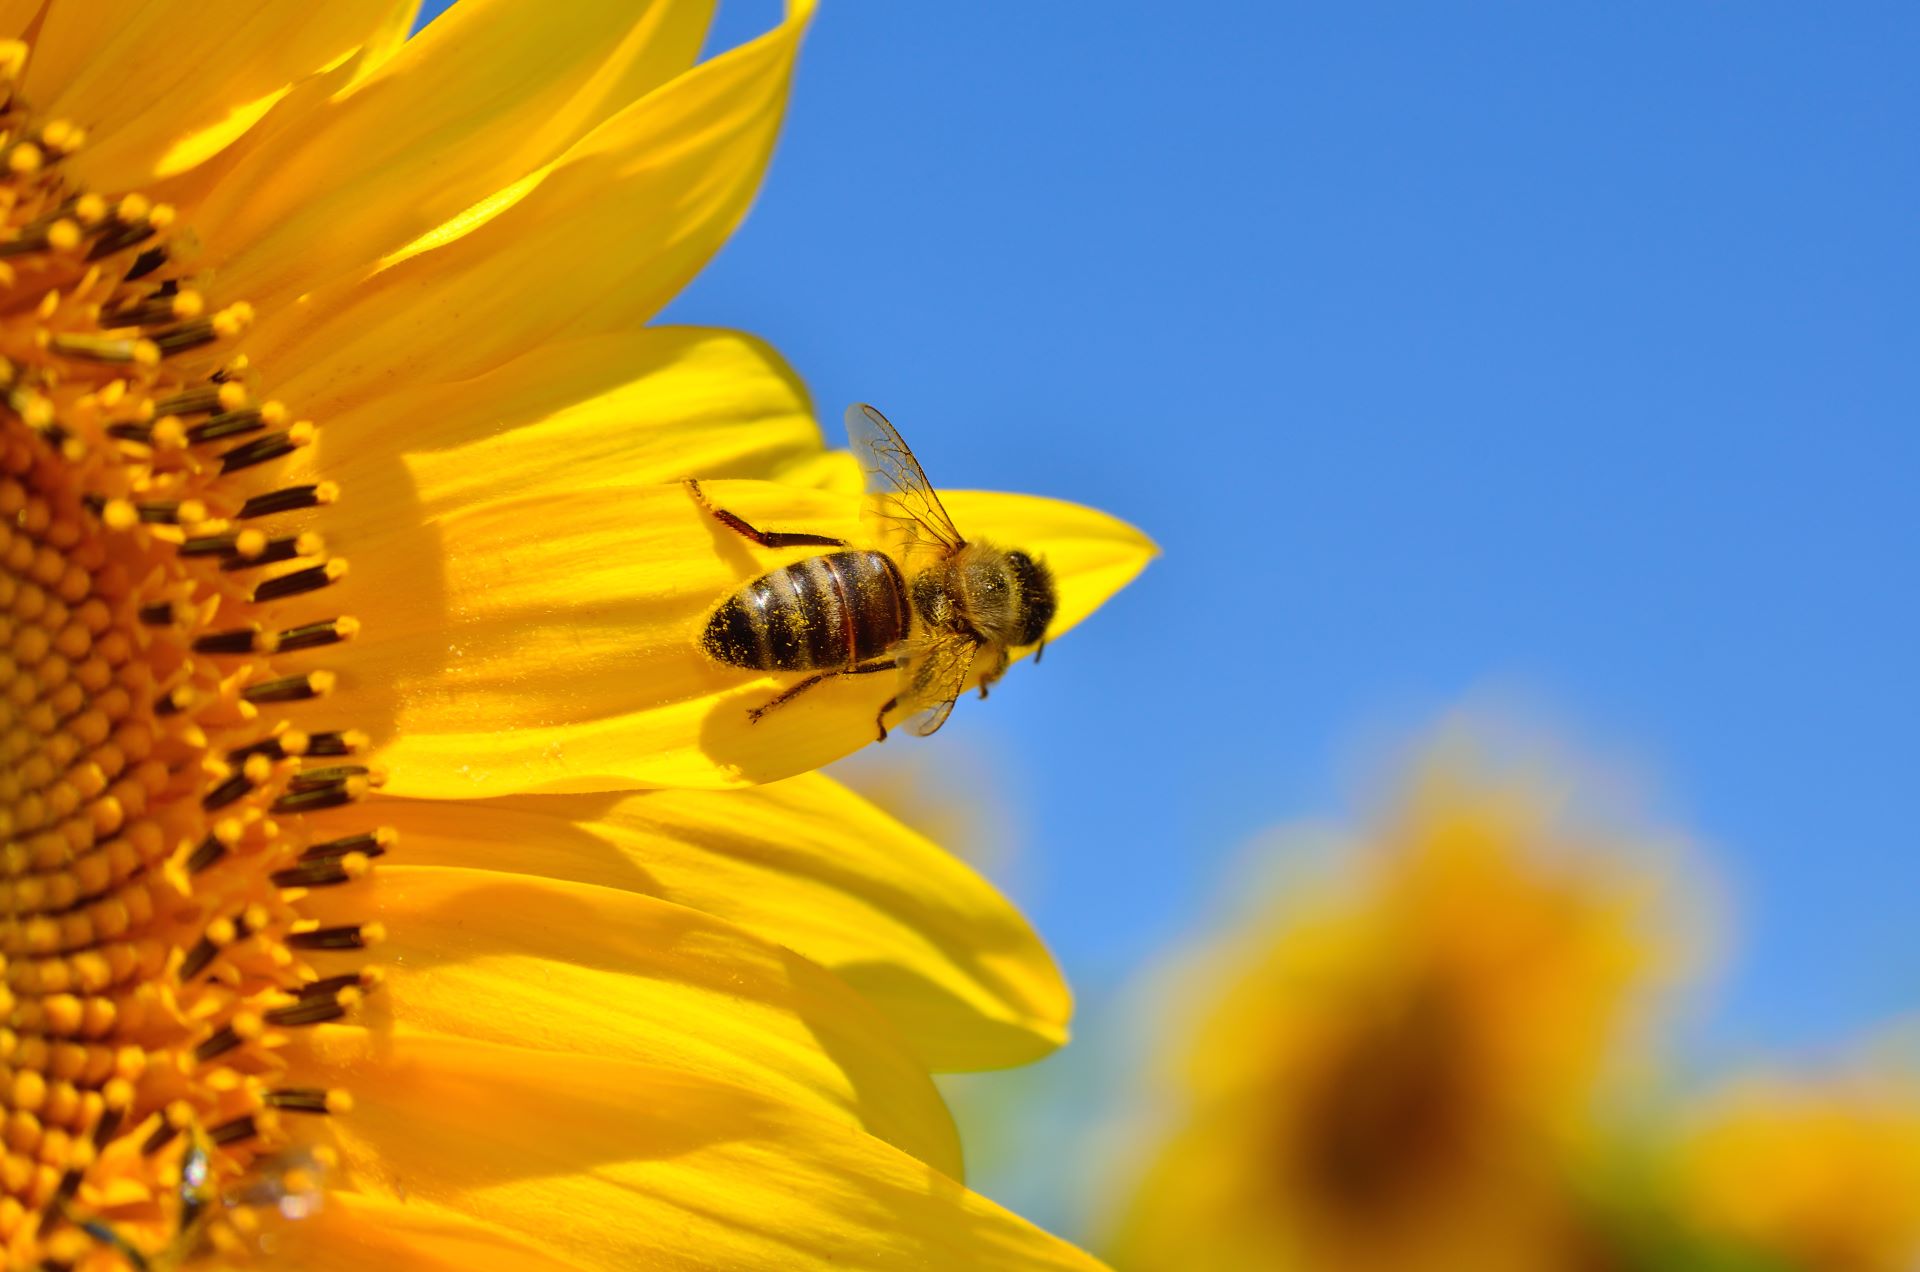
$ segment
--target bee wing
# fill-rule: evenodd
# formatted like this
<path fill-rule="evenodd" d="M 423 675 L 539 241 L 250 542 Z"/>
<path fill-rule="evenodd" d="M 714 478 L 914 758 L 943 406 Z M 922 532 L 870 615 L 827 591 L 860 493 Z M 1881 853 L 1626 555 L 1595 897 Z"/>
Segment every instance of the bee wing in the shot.
<path fill-rule="evenodd" d="M 944 724 L 963 690 L 979 645 L 971 636 L 955 633 L 942 635 L 917 647 L 909 657 L 904 670 L 905 685 L 900 694 L 901 704 L 918 713 L 909 723 L 909 728 L 919 736 L 930 736 Z"/>
<path fill-rule="evenodd" d="M 892 424 L 871 405 L 855 404 L 847 409 L 845 421 L 852 449 L 867 475 L 867 487 L 873 498 L 868 514 L 881 523 L 883 533 L 910 549 L 917 547 L 948 555 L 965 545 L 965 539 L 955 527 L 915 457 Z"/>
<path fill-rule="evenodd" d="M 319 1210 L 324 1200 L 324 1182 L 328 1169 L 327 1160 L 309 1146 L 293 1146 L 256 1162 L 251 1176 L 245 1184 L 226 1193 L 223 1199 L 228 1206 L 271 1207 L 288 1219 L 305 1219 Z"/>

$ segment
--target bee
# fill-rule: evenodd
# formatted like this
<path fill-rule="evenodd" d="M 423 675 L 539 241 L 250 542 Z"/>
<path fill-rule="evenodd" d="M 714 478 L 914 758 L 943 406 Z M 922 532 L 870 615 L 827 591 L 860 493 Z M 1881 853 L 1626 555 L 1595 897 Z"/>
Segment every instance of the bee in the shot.
<path fill-rule="evenodd" d="M 1051 571 L 1027 553 L 966 539 L 954 525 L 913 454 L 891 423 L 871 405 L 855 404 L 845 414 L 850 442 L 866 473 L 869 498 L 866 515 L 886 550 L 856 548 L 844 540 L 815 534 L 763 531 L 709 501 L 695 480 L 686 483 L 692 496 L 713 519 L 763 548 L 813 546 L 836 549 L 770 571 L 741 586 L 708 616 L 699 642 L 706 653 L 720 663 L 753 670 L 811 672 L 748 713 L 754 723 L 814 686 L 835 677 L 899 671 L 898 687 L 875 717 L 879 740 L 887 738 L 886 716 L 901 706 L 915 713 L 912 731 L 929 736 L 944 723 L 978 662 L 980 697 L 1006 672 L 1014 649 L 1035 645 L 1036 662 L 1057 607 Z"/>

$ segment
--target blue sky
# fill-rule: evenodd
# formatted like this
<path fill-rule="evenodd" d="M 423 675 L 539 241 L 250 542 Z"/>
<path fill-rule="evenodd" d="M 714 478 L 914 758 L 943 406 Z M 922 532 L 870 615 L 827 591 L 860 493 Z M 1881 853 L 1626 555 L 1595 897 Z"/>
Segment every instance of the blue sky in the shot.
<path fill-rule="evenodd" d="M 1157 537 L 1166 555 L 1100 616 L 924 746 L 986 749 L 1023 813 L 1030 909 L 1073 972 L 1106 981 L 1195 924 L 1240 845 L 1277 821 L 1339 813 L 1377 750 L 1467 699 L 1519 696 L 1652 785 L 1654 813 L 1700 838 L 1734 891 L 1739 953 L 1709 1031 L 1719 1045 L 1816 1045 L 1920 1004 L 1911 899 L 1920 888 L 1917 478 L 1920 474 L 1920 10 L 1900 5 L 1100 5 L 839 5 L 826 4 L 803 57 L 788 130 L 763 197 L 741 233 L 668 315 L 765 334 L 806 374 L 829 421 L 854 398 L 884 405 L 940 484 L 1020 489 L 1076 499 L 1127 517 Z M 765 26 L 772 4 L 723 5 L 721 43 Z"/>
<path fill-rule="evenodd" d="M 874 400 L 900 424 L 938 484 L 1027 490 L 1087 502 L 1142 525 L 1166 551 L 1136 586 L 984 704 L 966 702 L 931 748 L 985 752 L 1026 833 L 1020 891 L 1072 975 L 1098 989 L 1201 923 L 1229 861 L 1261 829 L 1348 808 L 1355 772 L 1449 708 L 1492 692 L 1533 702 L 1581 743 L 1647 777 L 1656 815 L 1699 838 L 1733 891 L 1739 946 L 1724 989 L 1698 1029 L 1702 1049 L 1819 1048 L 1913 1009 L 1920 995 L 1912 900 L 1920 888 L 1916 477 L 1920 477 L 1920 9 L 1909 4 L 1631 3 L 1608 5 L 841 3 L 825 4 L 800 67 L 789 126 L 763 195 L 743 231 L 667 315 L 768 336 L 809 379 L 832 431 L 846 401 Z M 724 4 L 718 45 L 765 28 L 772 3 Z"/>

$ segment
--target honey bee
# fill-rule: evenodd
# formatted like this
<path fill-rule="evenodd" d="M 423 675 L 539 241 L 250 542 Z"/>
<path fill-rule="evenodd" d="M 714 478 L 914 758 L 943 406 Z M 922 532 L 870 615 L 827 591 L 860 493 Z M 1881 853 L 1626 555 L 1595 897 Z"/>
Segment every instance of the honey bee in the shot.
<path fill-rule="evenodd" d="M 763 531 L 710 502 L 694 480 L 686 483 L 694 499 L 721 524 L 764 548 L 812 546 L 837 549 L 768 572 L 741 586 L 708 616 L 699 642 L 707 654 L 723 664 L 760 671 L 807 671 L 812 673 L 748 712 L 752 722 L 830 678 L 898 670 L 900 684 L 875 717 L 880 741 L 887 737 L 886 716 L 900 706 L 917 713 L 910 727 L 924 737 L 946 721 L 977 661 L 981 698 L 1004 673 L 1016 648 L 1036 646 L 1036 661 L 1057 606 L 1054 582 L 1048 567 L 1023 551 L 1003 549 L 961 536 L 897 429 L 873 407 L 858 403 L 846 411 L 849 440 L 867 475 L 867 514 L 886 550 L 862 549 L 830 536 Z"/>

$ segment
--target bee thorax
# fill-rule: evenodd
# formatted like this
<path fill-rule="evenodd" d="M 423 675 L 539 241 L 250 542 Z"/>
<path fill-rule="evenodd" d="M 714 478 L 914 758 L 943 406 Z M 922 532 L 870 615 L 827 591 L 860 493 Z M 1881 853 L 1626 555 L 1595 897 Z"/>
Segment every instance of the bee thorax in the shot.
<path fill-rule="evenodd" d="M 944 564 L 924 570 L 915 576 L 910 585 L 910 595 L 914 612 L 927 627 L 936 631 L 964 630 L 967 625 L 957 601 L 954 572 Z"/>

